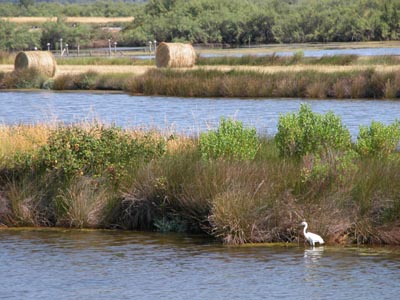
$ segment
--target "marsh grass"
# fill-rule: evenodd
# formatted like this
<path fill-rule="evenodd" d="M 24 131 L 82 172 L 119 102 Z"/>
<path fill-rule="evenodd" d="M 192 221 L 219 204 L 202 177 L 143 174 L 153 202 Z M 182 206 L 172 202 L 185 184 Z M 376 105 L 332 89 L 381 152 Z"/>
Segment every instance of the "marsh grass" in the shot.
<path fill-rule="evenodd" d="M 128 80 L 126 74 L 118 74 L 120 73 L 112 74 L 113 73 L 105 74 L 101 74 L 95 71 L 89 71 L 89 72 L 78 74 L 67 74 L 58 76 L 52 83 L 52 88 L 55 90 L 124 90 Z"/>
<path fill-rule="evenodd" d="M 216 66 L 220 65 L 231 66 L 291 66 L 298 65 L 347 66 L 368 65 L 372 66 L 377 65 L 389 65 L 391 66 L 400 64 L 400 58 L 396 56 L 368 56 L 362 57 L 355 55 L 328 55 L 320 57 L 304 57 L 303 52 L 299 51 L 290 56 L 280 56 L 274 53 L 262 56 L 258 55 L 229 56 L 207 57 L 198 55 L 196 59 L 196 65 L 203 66 Z M 109 57 L 67 57 L 57 58 L 57 65 L 127 65 L 148 66 L 155 65 L 155 59 L 138 59 L 134 57 L 118 57 L 113 56 Z M 0 62 L 12 64 L 15 56 L 13 54 L 3 53 L 3 56 L 0 52 Z"/>
<path fill-rule="evenodd" d="M 41 88 L 45 85 L 43 84 L 49 79 L 40 72 L 40 71 L 34 68 L 27 68 L 29 69 L 15 70 L 9 73 L 4 73 L 0 74 L 0 89 L 16 89 L 23 88 L 21 89 Z"/>
<path fill-rule="evenodd" d="M 121 90 L 134 94 L 175 96 L 188 97 L 241 97 L 245 98 L 270 97 L 332 98 L 350 98 L 355 99 L 359 98 L 392 99 L 400 97 L 400 77 L 396 71 L 390 70 L 378 71 L 373 68 L 363 68 L 359 69 L 355 66 L 345 69 L 301 69 L 258 69 L 211 69 L 203 68 L 178 70 L 174 69 L 157 69 L 151 68 L 142 75 L 136 75 L 120 73 L 101 73 L 94 71 L 89 71 L 77 74 L 66 73 L 49 80 L 40 75 L 36 70 L 30 69 L 20 72 L 0 73 L 0 88 L 42 88 L 58 90 Z"/>
<path fill-rule="evenodd" d="M 9 226 L 55 226 L 109 228 L 207 233 L 228 244 L 238 244 L 252 242 L 303 242 L 298 225 L 304 219 L 330 243 L 367 243 L 400 244 L 400 160 L 398 152 L 392 152 L 385 156 L 363 155 L 326 148 L 322 153 L 309 153 L 299 158 L 281 157 L 273 138 L 259 137 L 259 149 L 253 160 L 228 160 L 220 157 L 203 159 L 198 138 L 169 134 L 165 136 L 158 132 L 130 129 L 123 133 L 130 138 L 145 139 L 147 147 L 158 148 L 160 138 L 166 142 L 166 151 L 149 157 L 125 160 L 123 155 L 117 155 L 112 167 L 102 172 L 73 173 L 70 177 L 55 165 L 62 159 L 54 154 L 73 152 L 79 155 L 71 156 L 68 162 L 78 160 L 81 152 L 97 141 L 86 136 L 88 145 L 81 139 L 78 146 L 66 140 L 51 152 L 42 152 L 51 155 L 40 156 L 35 149 L 50 145 L 48 133 L 40 134 L 40 128 L 49 133 L 46 126 L 30 127 L 1 127 L 2 147 L 9 157 L 26 156 L 31 160 L 7 162 L 0 168 L 0 223 Z M 97 137 L 101 137 L 98 124 L 79 124 L 85 133 L 95 133 Z M 114 150 L 115 130 L 105 137 L 106 141 Z M 56 126 L 50 132 L 59 131 L 59 137 L 65 137 L 65 128 Z M 44 161 L 53 162 L 48 168 L 38 168 Z M 102 164 L 104 159 L 99 155 L 92 158 Z M 109 175 L 120 170 L 118 177 Z M 34 136 L 31 140 L 24 135 Z M 15 133 L 15 142 L 11 137 Z"/>
<path fill-rule="evenodd" d="M 285 71 L 273 73 L 266 73 L 251 71 L 239 71 L 233 70 L 229 71 L 207 70 L 202 69 L 181 71 L 155 69 L 133 79 L 126 84 L 126 90 L 134 94 L 157 95 L 193 97 L 286 97 L 319 98 L 382 98 L 390 96 L 398 97 L 400 89 L 397 72 L 377 72 L 372 69 L 368 69 L 364 71 L 337 72 L 329 73 L 314 71 L 293 72 Z"/>

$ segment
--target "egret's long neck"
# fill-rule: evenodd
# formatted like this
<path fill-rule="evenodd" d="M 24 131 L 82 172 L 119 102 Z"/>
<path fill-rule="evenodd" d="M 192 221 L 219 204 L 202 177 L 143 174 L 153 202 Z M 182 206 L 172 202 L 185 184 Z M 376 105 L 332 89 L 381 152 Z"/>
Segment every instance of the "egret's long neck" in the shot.
<path fill-rule="evenodd" d="M 303 232 L 306 237 L 306 231 L 308 227 L 308 226 L 307 222 L 304 226 Z"/>

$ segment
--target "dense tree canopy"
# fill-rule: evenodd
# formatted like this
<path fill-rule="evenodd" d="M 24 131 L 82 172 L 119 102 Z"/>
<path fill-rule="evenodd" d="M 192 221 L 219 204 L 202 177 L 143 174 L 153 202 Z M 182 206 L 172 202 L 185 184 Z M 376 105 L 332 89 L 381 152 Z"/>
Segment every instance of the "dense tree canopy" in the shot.
<path fill-rule="evenodd" d="M 136 21 L 124 27 L 119 37 L 119 45 L 144 45 L 148 40 L 167 41 L 185 41 L 195 43 L 218 43 L 238 45 L 249 44 L 315 42 L 375 41 L 388 40 L 398 40 L 400 32 L 400 0 L 394 0 L 218 0 L 150 0 L 144 3 L 136 3 L 120 1 L 100 1 L 83 4 L 62 4 L 54 2 L 34 2 L 28 0 L 12 3 L 0 3 L 0 16 L 106 16 L 113 17 L 134 16 Z M 58 23 L 54 25 L 45 24 L 39 32 L 30 32 L 33 37 L 27 38 L 32 43 L 38 43 L 37 35 L 42 33 L 41 42 L 42 46 L 48 40 L 57 35 L 70 36 L 72 40 L 86 43 L 97 36 L 97 29 L 83 27 L 72 29 Z M 7 36 L 11 26 L 16 33 L 24 30 L 14 28 L 16 25 L 2 23 L 0 37 Z M 5 41 L 0 41 L 0 45 L 5 49 L 16 49 L 5 45 Z"/>

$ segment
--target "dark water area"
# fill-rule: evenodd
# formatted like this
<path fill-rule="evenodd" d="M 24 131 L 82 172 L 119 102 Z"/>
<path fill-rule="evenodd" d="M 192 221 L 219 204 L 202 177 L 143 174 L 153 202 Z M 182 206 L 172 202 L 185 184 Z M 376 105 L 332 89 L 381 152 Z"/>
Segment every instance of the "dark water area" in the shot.
<path fill-rule="evenodd" d="M 281 114 L 297 112 L 302 103 L 309 103 L 314 112 L 325 113 L 331 110 L 336 114 L 341 116 L 344 123 L 349 129 L 353 136 L 357 135 L 360 125 L 369 125 L 372 120 L 378 121 L 388 124 L 400 117 L 400 102 L 389 100 L 335 100 L 275 99 L 201 98 L 188 98 L 153 96 L 133 96 L 125 94 L 76 92 L 72 93 L 45 91 L 38 92 L 0 92 L 0 123 L 7 124 L 27 124 L 61 122 L 71 123 L 85 121 L 90 122 L 96 119 L 106 123 L 112 123 L 124 127 L 133 127 L 156 128 L 162 130 L 194 135 L 217 126 L 221 117 L 231 117 L 241 121 L 246 125 L 255 127 L 260 135 L 275 135 L 277 128 L 278 119 Z"/>
<path fill-rule="evenodd" d="M 311 248 L 302 244 L 289 247 L 278 246 L 230 247 L 208 241 L 201 237 L 130 232 L 54 230 L 0 230 L 0 299 L 185 299 L 366 299 L 397 299 L 400 291 L 400 250 L 380 248 L 343 248 L 327 247 Z"/>

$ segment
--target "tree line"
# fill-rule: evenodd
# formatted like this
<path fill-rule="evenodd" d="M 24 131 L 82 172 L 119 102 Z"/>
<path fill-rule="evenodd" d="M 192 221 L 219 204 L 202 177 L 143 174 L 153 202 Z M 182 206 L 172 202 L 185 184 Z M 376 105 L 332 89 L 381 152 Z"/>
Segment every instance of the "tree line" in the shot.
<path fill-rule="evenodd" d="M 103 1 L 94 3 L 78 4 L 41 2 L 29 3 L 25 6 L 20 3 L 8 3 L 0 4 L 0 16 L 98 16 L 113 17 L 134 16 L 136 21 L 124 25 L 117 37 L 119 45 L 135 46 L 144 45 L 150 40 L 173 42 L 180 41 L 207 44 L 214 43 L 232 45 L 283 43 L 330 42 L 375 41 L 398 40 L 400 32 L 400 1 L 395 0 L 248 0 L 150 0 L 144 3 L 137 3 L 118 1 Z M 51 24 L 45 24 L 37 31 L 27 30 L 20 25 L 11 24 L 3 21 L 0 24 L 0 48 L 12 50 L 34 45 L 43 48 L 53 37 L 71 35 L 72 40 L 80 40 L 82 45 L 89 44 L 91 40 L 103 37 L 106 33 L 101 33 L 99 28 L 80 25 L 74 29 L 69 28 L 62 21 Z"/>

